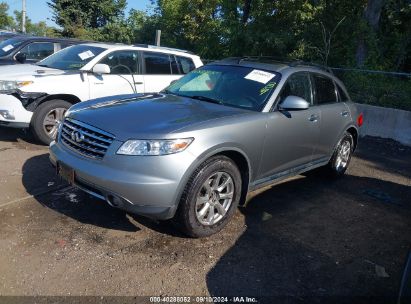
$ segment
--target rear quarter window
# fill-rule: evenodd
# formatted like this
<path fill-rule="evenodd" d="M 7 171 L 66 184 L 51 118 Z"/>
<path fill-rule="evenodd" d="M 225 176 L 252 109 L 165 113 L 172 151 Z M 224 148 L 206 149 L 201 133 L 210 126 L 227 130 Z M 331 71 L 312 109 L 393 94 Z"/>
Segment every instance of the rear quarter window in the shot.
<path fill-rule="evenodd" d="M 181 74 L 186 74 L 190 72 L 195 69 L 195 66 L 193 61 L 191 58 L 180 56 L 176 56 L 178 66 Z"/>

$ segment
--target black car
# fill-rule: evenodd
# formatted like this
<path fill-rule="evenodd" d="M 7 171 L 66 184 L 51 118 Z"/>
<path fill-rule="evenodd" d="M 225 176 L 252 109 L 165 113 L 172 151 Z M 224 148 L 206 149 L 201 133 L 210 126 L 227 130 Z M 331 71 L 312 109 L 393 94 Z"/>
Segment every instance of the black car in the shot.
<path fill-rule="evenodd" d="M 21 36 L 15 36 L 0 42 L 0 65 L 5 65 L 23 63 L 34 63 L 60 50 L 72 45 L 84 43 L 84 41 L 69 39 L 58 38 L 36 37 L 19 35 Z"/>

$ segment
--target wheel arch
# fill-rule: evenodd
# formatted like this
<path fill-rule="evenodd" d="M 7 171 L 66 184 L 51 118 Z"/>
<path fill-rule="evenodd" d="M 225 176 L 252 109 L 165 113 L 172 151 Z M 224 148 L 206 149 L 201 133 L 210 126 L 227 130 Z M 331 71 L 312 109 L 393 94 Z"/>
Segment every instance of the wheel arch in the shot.
<path fill-rule="evenodd" d="M 353 138 L 354 142 L 354 150 L 356 149 L 358 142 L 359 133 L 357 129 L 353 126 L 351 126 L 345 131 L 351 134 Z"/>
<path fill-rule="evenodd" d="M 37 99 L 28 106 L 27 109 L 34 112 L 38 107 L 40 105 L 51 100 L 57 100 L 57 99 L 66 101 L 72 104 L 73 105 L 79 102 L 81 102 L 80 98 L 72 94 L 50 94 Z"/>
<path fill-rule="evenodd" d="M 187 171 L 181 181 L 180 186 L 176 195 L 175 200 L 174 210 L 170 211 L 173 217 L 179 206 L 182 195 L 187 185 L 187 183 L 192 175 L 199 166 L 212 157 L 220 155 L 225 156 L 231 159 L 236 165 L 239 168 L 242 180 L 242 188 L 239 206 L 243 206 L 245 204 L 251 177 L 252 175 L 252 171 L 249 158 L 246 155 L 242 150 L 236 147 L 215 147 L 208 150 L 199 156 L 193 163 Z"/>

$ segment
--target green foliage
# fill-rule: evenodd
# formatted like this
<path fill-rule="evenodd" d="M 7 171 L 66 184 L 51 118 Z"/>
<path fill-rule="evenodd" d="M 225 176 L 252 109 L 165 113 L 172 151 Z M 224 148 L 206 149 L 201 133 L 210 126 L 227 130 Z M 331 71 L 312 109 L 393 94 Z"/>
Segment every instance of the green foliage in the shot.
<path fill-rule="evenodd" d="M 14 21 L 12 17 L 8 15 L 7 11 L 8 11 L 9 8 L 8 4 L 4 2 L 0 2 L 0 29 L 11 29 L 14 25 Z"/>
<path fill-rule="evenodd" d="M 387 75 L 373 74 L 357 72 L 344 72 L 340 77 L 346 86 L 353 100 L 357 102 L 371 105 L 396 108 L 411 111 L 411 78 L 402 77 Z"/>
<path fill-rule="evenodd" d="M 110 23 L 116 22 L 124 17 L 124 10 L 126 6 L 126 0 L 56 0 L 51 0 L 48 4 L 53 11 L 53 19 L 56 23 L 58 25 L 63 28 L 62 33 L 64 36 L 71 37 L 81 37 L 85 35 L 84 29 L 87 30 L 91 29 L 91 36 L 95 35 L 94 30 L 106 26 Z"/>

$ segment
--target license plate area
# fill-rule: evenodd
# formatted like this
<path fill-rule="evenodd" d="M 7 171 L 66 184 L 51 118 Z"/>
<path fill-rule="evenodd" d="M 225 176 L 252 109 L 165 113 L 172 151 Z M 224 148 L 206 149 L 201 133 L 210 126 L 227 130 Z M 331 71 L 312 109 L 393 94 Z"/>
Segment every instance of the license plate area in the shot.
<path fill-rule="evenodd" d="M 71 185 L 73 185 L 74 184 L 75 174 L 74 170 L 71 168 L 63 164 L 59 163 L 57 165 L 57 174 Z"/>

